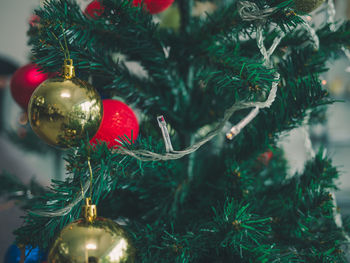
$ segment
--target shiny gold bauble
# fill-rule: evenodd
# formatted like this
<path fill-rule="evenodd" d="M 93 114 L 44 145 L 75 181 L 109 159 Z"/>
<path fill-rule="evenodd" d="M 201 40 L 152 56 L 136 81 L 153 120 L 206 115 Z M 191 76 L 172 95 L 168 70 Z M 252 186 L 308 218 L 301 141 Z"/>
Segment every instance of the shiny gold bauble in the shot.
<path fill-rule="evenodd" d="M 135 250 L 127 234 L 121 226 L 108 219 L 102 218 L 97 218 L 91 223 L 90 223 L 83 219 L 77 221 L 70 224 L 63 229 L 51 248 L 49 252 L 48 259 L 48 263 L 131 263 L 135 262 Z"/>
<path fill-rule="evenodd" d="M 32 128 L 37 135 L 46 142 L 51 145 L 63 148 L 67 148 L 78 145 L 81 140 L 85 140 L 94 136 L 98 129 L 102 119 L 103 109 L 101 98 L 95 89 L 88 83 L 77 78 L 73 75 L 71 78 L 61 77 L 57 77 L 49 79 L 42 83 L 33 93 L 29 102 L 28 113 L 29 120 Z"/>
<path fill-rule="evenodd" d="M 305 13 L 309 13 L 313 11 L 317 8 L 326 1 L 324 0 L 294 0 L 295 4 L 295 10 Z"/>

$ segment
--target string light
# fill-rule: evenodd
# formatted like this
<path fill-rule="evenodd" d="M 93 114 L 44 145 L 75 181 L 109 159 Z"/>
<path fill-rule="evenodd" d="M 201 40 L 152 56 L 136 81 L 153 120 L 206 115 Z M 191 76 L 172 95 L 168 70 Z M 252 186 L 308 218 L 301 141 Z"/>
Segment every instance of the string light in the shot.
<path fill-rule="evenodd" d="M 275 100 L 279 81 L 280 75 L 276 72 L 269 95 L 266 101 L 262 102 L 254 102 L 233 104 L 225 113 L 223 120 L 219 122 L 215 128 L 199 141 L 185 149 L 180 151 L 175 151 L 172 149 L 170 137 L 166 127 L 166 124 L 163 116 L 159 116 L 157 120 L 162 132 L 167 154 L 161 154 L 145 150 L 131 150 L 126 147 L 119 147 L 116 151 L 122 154 L 131 156 L 141 161 L 162 161 L 179 159 L 198 150 L 203 145 L 211 140 L 222 131 L 226 123 L 236 111 L 254 107 L 252 111 L 236 125 L 231 128 L 230 132 L 226 134 L 226 137 L 231 140 L 257 116 L 260 108 L 269 108 Z M 242 19 L 247 21 L 260 20 L 258 21 L 264 20 L 278 9 L 275 8 L 269 8 L 261 10 L 259 8 L 256 4 L 248 1 L 239 1 L 238 11 Z M 265 60 L 265 66 L 273 67 L 270 58 L 285 35 L 282 31 L 278 35 L 274 40 L 270 48 L 267 50 L 264 44 L 263 29 L 261 23 L 257 27 L 257 44 L 259 49 Z"/>
<path fill-rule="evenodd" d="M 173 150 L 173 148 L 170 137 L 167 127 L 167 125 L 165 121 L 165 118 L 161 115 L 162 116 L 158 116 L 157 119 L 160 129 L 161 127 L 162 134 L 164 141 L 166 149 L 166 152 L 172 152 Z"/>
<path fill-rule="evenodd" d="M 246 126 L 258 115 L 259 111 L 259 107 L 255 107 L 247 116 L 236 125 L 231 128 L 230 132 L 226 134 L 227 139 L 231 140 L 240 133 L 241 130 Z"/>

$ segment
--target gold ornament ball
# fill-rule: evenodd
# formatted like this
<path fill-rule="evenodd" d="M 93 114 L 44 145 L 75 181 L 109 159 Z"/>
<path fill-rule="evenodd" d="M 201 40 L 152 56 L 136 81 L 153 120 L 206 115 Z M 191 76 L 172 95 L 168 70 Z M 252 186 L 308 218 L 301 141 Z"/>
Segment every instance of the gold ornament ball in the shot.
<path fill-rule="evenodd" d="M 83 219 L 77 221 L 70 224 L 63 229 L 51 248 L 49 252 L 48 259 L 49 263 L 135 263 L 135 251 L 128 236 L 121 226 L 108 219 L 102 218 L 97 218 L 90 223 Z"/>
<path fill-rule="evenodd" d="M 49 79 L 42 83 L 33 93 L 29 102 L 28 113 L 28 117 L 33 131 L 42 139 L 49 144 L 61 148 L 67 148 L 75 146 L 82 140 L 86 140 L 88 135 L 91 139 L 97 131 L 102 120 L 103 110 L 102 101 L 96 90 L 88 83 L 79 79 L 74 77 L 74 67 L 70 78 L 64 77 L 57 77 Z"/>
<path fill-rule="evenodd" d="M 317 8 L 326 1 L 324 0 L 294 0 L 295 4 L 295 9 L 300 12 L 309 13 L 316 9 Z"/>

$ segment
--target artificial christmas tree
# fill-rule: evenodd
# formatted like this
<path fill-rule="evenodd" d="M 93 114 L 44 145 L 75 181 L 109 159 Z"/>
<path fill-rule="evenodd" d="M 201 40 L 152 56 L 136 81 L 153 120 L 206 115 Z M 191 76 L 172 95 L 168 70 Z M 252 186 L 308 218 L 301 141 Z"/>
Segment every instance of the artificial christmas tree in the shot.
<path fill-rule="evenodd" d="M 30 207 L 23 226 L 16 231 L 18 243 L 46 249 L 53 245 L 64 227 L 79 218 L 81 207 L 89 190 L 92 202 L 99 205 L 100 216 L 121 222 L 135 248 L 135 262 L 346 262 L 345 255 L 348 225 L 343 226 L 333 218 L 337 215 L 333 192 L 338 173 L 322 150 L 307 162 L 303 172 L 289 177 L 282 150 L 276 146 L 279 134 L 302 124 L 305 117 L 318 107 L 332 102 L 319 78 L 329 57 L 335 56 L 350 44 L 350 22 L 334 24 L 333 2 L 329 1 L 321 7 L 331 17 L 316 30 L 298 13 L 298 1 L 268 1 L 264 0 L 244 1 L 215 1 L 215 12 L 207 16 L 192 16 L 193 0 L 178 0 L 173 3 L 178 7 L 181 19 L 179 30 L 158 26 L 154 17 L 141 6 L 135 6 L 128 0 L 104 0 L 102 13 L 95 19 L 85 15 L 73 0 L 50 0 L 36 13 L 40 18 L 40 30 L 31 36 L 35 62 L 48 71 L 58 72 L 64 56 L 60 42 L 67 38 L 68 48 L 82 79 L 92 79 L 95 89 L 111 98 L 120 97 L 140 112 L 140 135 L 136 141 L 127 134 L 118 147 L 109 147 L 102 141 L 92 146 L 87 138 L 66 152 L 67 172 L 69 176 L 63 181 L 54 181 L 50 189 L 20 198 L 24 208 Z M 2 175 L 4 189 L 0 192 L 15 193 L 24 186 L 11 183 L 11 176 Z M 142 74 L 135 74 L 130 65 L 131 60 L 142 68 Z M 93 248 L 89 242 L 95 238 L 80 239 L 79 246 Z M 65 245 L 60 253 L 68 254 L 71 248 Z M 94 262 L 100 259 L 92 252 Z"/>

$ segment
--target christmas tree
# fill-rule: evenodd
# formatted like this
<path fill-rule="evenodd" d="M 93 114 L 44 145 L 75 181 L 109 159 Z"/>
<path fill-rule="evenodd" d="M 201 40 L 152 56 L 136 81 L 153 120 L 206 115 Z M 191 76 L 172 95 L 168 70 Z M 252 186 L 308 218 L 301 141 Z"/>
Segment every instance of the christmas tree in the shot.
<path fill-rule="evenodd" d="M 64 181 L 54 180 L 50 189 L 44 189 L 34 183 L 30 186 L 23 185 L 6 174 L 2 175 L 1 193 L 17 199 L 27 212 L 23 226 L 16 230 L 17 243 L 48 250 L 50 262 L 346 262 L 347 224 L 335 219 L 339 216 L 333 194 L 338 173 L 322 149 L 306 162 L 303 172 L 289 176 L 283 150 L 277 147 L 280 134 L 305 123 L 320 120 L 325 105 L 333 102 L 322 84 L 319 75 L 327 70 L 325 64 L 330 57 L 338 57 L 350 44 L 350 23 L 334 21 L 334 1 L 293 0 L 209 1 L 180 0 L 172 1 L 147 0 L 143 1 L 115 0 L 93 1 L 84 13 L 74 0 L 49 0 L 36 13 L 41 21 L 31 28 L 29 34 L 35 62 L 48 72 L 60 72 L 64 62 L 64 75 L 40 85 L 34 92 L 29 103 L 29 118 L 34 131 L 47 142 L 68 149 L 65 153 L 67 177 Z M 126 243 L 117 251 L 102 251 L 91 240 L 98 239 L 88 227 L 107 222 L 109 231 L 120 235 Z M 73 92 L 64 93 L 62 83 L 71 82 L 70 88 L 95 89 L 99 92 L 84 94 L 90 101 L 77 114 L 73 106 L 67 106 L 65 114 L 59 107 L 64 97 L 72 99 Z M 327 19 L 316 29 L 309 23 L 307 13 L 319 8 L 327 14 Z M 160 12 L 170 7 L 181 18 L 170 26 L 162 24 Z M 55 115 L 85 119 L 89 121 L 70 122 Z M 210 11 L 200 12 L 195 7 L 210 6 Z M 50 85 L 51 92 L 60 90 L 60 96 L 45 93 Z M 77 221 L 83 211 L 88 222 Z M 95 219 L 96 211 L 89 198 L 97 207 L 99 219 Z M 43 108 L 50 98 L 52 108 Z M 79 258 L 73 258 L 74 251 L 80 250 Z M 130 107 L 137 111 L 138 121 Z"/>

